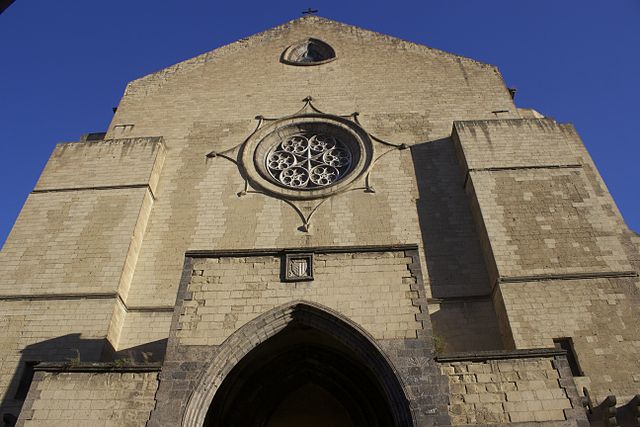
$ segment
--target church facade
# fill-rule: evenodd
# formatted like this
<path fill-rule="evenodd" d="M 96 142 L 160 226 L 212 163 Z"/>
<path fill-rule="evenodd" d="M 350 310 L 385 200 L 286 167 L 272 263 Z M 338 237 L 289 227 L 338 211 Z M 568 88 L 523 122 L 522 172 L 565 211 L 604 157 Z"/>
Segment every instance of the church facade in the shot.
<path fill-rule="evenodd" d="M 307 16 L 204 54 L 129 83 L 107 131 L 57 145 L 0 254 L 0 393 L 4 425 L 37 426 L 345 426 L 544 425 L 555 426 L 640 425 L 640 237 L 628 228 L 574 128 L 518 106 L 495 66 L 315 16 Z"/>

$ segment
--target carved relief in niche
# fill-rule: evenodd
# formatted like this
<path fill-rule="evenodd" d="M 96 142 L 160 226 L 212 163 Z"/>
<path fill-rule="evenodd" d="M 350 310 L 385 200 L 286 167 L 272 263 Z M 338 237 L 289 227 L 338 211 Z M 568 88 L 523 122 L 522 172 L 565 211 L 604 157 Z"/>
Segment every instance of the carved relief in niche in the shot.
<path fill-rule="evenodd" d="M 284 264 L 283 268 L 284 270 L 283 281 L 306 281 L 313 280 L 313 254 L 309 253 L 302 253 L 298 254 L 286 254 L 284 257 Z"/>

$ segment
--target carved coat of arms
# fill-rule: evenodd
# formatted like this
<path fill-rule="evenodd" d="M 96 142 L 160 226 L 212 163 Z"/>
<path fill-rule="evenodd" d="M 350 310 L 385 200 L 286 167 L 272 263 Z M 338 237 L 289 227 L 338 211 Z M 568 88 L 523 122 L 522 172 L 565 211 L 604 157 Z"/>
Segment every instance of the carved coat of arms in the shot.
<path fill-rule="evenodd" d="M 287 281 L 313 280 L 313 254 L 287 254 L 284 260 L 285 264 L 284 269 L 284 280 Z"/>
<path fill-rule="evenodd" d="M 308 261 L 305 259 L 292 259 L 289 264 L 290 276 L 299 277 L 304 277 L 308 276 L 307 271 L 308 273 Z"/>

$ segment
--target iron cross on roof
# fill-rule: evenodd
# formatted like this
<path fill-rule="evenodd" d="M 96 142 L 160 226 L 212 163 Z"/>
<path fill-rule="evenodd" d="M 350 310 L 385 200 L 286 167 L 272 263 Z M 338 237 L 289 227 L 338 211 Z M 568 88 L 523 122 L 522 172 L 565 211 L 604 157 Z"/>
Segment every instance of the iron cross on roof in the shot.
<path fill-rule="evenodd" d="M 318 12 L 319 11 L 314 9 L 308 8 L 307 10 L 303 11 L 302 12 L 303 15 L 309 15 L 314 14 Z"/>

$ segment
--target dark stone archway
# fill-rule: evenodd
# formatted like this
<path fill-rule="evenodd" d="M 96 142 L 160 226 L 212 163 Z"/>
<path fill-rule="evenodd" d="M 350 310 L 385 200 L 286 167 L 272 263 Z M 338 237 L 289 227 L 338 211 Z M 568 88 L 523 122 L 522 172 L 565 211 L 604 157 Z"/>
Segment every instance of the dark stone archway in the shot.
<path fill-rule="evenodd" d="M 210 427 L 234 426 L 239 427 L 271 427 L 308 425 L 330 425 L 338 427 L 361 427 L 391 426 L 396 424 L 386 396 L 374 375 L 362 362 L 356 354 L 332 337 L 308 327 L 296 325 L 288 327 L 256 348 L 241 360 L 225 379 L 214 397 L 204 425 Z"/>
<path fill-rule="evenodd" d="M 330 405 L 335 413 L 345 412 L 352 426 L 396 426 L 407 427 L 416 425 L 408 403 L 411 399 L 391 363 L 372 338 L 353 323 L 328 309 L 307 302 L 295 302 L 266 313 L 238 330 L 221 345 L 216 357 L 201 376 L 187 404 L 182 425 L 191 427 L 232 425 L 240 427 L 270 427 L 270 423 L 288 398 L 294 398 L 297 391 L 311 386 L 320 394 L 324 393 L 324 402 Z"/>

